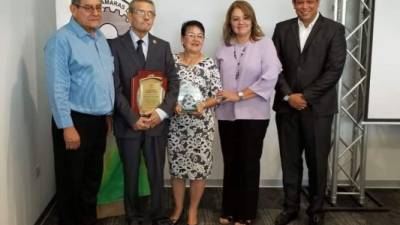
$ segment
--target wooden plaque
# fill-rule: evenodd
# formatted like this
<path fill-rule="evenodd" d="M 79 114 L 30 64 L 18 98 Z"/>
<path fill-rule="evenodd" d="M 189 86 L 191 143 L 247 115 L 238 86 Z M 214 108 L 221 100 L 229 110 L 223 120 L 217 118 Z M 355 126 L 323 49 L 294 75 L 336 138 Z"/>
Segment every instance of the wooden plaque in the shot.
<path fill-rule="evenodd" d="M 155 109 L 163 102 L 167 88 L 167 80 L 165 75 L 158 71 L 140 70 L 137 75 L 133 77 L 131 84 L 131 104 L 132 110 L 140 115 L 142 115 L 147 112 L 153 111 Z"/>

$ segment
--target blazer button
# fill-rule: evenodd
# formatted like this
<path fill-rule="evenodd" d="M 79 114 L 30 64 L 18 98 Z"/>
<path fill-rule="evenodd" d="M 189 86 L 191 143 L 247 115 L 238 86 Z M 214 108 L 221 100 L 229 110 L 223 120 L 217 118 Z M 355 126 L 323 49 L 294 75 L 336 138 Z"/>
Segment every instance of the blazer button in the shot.
<path fill-rule="evenodd" d="M 301 67 L 297 67 L 297 71 L 301 71 L 302 70 Z"/>

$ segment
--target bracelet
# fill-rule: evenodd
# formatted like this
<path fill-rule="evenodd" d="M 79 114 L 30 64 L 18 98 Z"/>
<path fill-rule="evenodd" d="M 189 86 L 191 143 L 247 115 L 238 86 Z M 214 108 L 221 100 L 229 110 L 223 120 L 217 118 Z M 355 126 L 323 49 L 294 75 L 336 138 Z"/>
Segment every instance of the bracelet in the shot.
<path fill-rule="evenodd" d="M 244 93 L 241 91 L 240 90 L 237 94 L 239 98 L 239 101 L 242 101 L 244 98 Z"/>

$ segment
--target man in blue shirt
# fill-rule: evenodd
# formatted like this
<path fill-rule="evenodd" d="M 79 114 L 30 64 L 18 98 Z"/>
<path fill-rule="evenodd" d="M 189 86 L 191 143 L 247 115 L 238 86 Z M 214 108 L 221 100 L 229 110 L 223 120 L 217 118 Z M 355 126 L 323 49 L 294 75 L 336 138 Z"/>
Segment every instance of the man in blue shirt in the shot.
<path fill-rule="evenodd" d="M 113 58 L 105 37 L 98 29 L 101 22 L 102 6 L 100 0 L 72 0 L 70 7 L 72 15 L 70 22 L 58 30 L 48 41 L 45 47 L 45 55 L 49 100 L 53 118 L 52 128 L 53 138 L 56 179 L 59 225 L 87 225 L 96 223 L 96 196 L 101 182 L 103 163 L 103 154 L 105 150 L 107 133 L 111 128 L 111 122 L 110 117 L 113 111 L 114 99 L 114 87 L 112 74 L 114 69 Z"/>

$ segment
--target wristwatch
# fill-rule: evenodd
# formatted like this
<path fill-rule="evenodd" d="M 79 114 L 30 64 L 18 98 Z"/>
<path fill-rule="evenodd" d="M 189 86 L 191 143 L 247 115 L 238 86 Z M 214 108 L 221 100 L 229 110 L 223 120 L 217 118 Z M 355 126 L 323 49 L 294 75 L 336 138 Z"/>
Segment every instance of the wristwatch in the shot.
<path fill-rule="evenodd" d="M 244 93 L 241 91 L 237 93 L 238 97 L 239 97 L 239 101 L 240 101 L 244 99 Z"/>
<path fill-rule="evenodd" d="M 289 95 L 285 95 L 287 96 L 284 96 L 283 100 L 286 101 L 290 100 L 289 99 Z"/>

